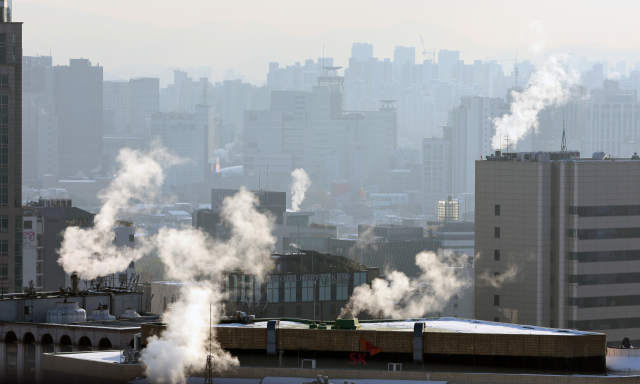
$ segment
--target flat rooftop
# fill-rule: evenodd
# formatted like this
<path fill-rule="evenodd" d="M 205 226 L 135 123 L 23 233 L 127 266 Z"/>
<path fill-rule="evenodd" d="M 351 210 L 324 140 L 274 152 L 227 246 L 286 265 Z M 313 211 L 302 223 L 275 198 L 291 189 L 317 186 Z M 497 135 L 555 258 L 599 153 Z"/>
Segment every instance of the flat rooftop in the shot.
<path fill-rule="evenodd" d="M 400 321 L 360 322 L 363 330 L 413 332 L 415 322 L 421 322 L 425 323 L 425 332 L 463 333 L 474 334 L 502 334 L 525 335 L 550 335 L 565 336 L 588 335 L 596 335 L 596 333 L 562 329 L 557 329 L 524 325 L 489 322 L 487 321 L 452 318 L 426 319 L 417 318 Z M 267 321 L 257 321 L 252 324 L 231 323 L 225 324 L 218 324 L 217 327 L 260 328 L 266 328 Z M 279 325 L 279 329 L 308 329 L 308 324 L 292 321 L 282 320 Z M 327 325 L 334 321 L 326 321 Z"/>

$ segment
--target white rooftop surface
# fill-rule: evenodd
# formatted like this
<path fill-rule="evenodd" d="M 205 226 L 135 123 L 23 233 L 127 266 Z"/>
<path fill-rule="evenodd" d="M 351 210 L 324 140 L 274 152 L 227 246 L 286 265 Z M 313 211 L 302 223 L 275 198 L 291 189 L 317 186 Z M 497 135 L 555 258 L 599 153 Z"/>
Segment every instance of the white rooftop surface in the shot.
<path fill-rule="evenodd" d="M 567 336 L 593 334 L 595 333 L 570 330 L 539 327 L 533 326 L 490 322 L 477 320 L 470 320 L 446 317 L 438 319 L 408 319 L 404 321 L 365 323 L 361 323 L 363 329 L 373 329 L 395 331 L 413 331 L 414 322 L 424 322 L 426 331 L 437 332 L 478 333 L 487 334 L 515 334 L 550 335 Z M 268 323 L 264 321 L 251 324 L 241 324 L 237 323 L 229 324 L 219 324 L 220 327 L 226 326 L 243 327 L 265 328 Z M 280 321 L 280 328 L 288 328 L 307 327 L 307 324 L 289 321 Z M 327 320 L 327 324 L 332 323 Z"/>
<path fill-rule="evenodd" d="M 294 377 L 266 377 L 262 379 L 224 378 L 213 378 L 213 383 L 216 384 L 299 384 L 316 380 L 316 377 L 312 378 Z M 426 381 L 404 380 L 388 380 L 368 379 L 338 379 L 329 377 L 329 384 L 343 384 L 347 380 L 350 384 L 353 380 L 357 384 L 436 384 L 446 384 L 446 381 Z M 204 384 L 204 378 L 188 377 L 185 384 Z M 146 378 L 144 379 L 139 379 L 129 382 L 132 384 L 149 384 Z"/>
<path fill-rule="evenodd" d="M 635 372 L 636 374 L 640 374 L 640 357 L 626 356 L 607 356 L 606 359 L 606 366 L 607 370 L 615 372 Z"/>
<path fill-rule="evenodd" d="M 106 363 L 119 363 L 120 361 L 121 351 L 103 351 L 101 352 L 85 352 L 71 353 L 57 354 L 57 356 L 62 356 L 68 358 L 72 358 L 77 359 L 94 361 Z"/>

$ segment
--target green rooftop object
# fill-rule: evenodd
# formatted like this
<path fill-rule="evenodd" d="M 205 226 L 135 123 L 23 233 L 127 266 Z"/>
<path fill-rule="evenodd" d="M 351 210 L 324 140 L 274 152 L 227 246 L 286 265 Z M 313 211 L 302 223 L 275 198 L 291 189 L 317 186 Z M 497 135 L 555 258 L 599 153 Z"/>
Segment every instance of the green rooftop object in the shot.
<path fill-rule="evenodd" d="M 361 328 L 361 325 L 359 323 L 357 318 L 352 318 L 354 319 L 336 319 L 333 329 L 352 330 L 356 330 Z"/>

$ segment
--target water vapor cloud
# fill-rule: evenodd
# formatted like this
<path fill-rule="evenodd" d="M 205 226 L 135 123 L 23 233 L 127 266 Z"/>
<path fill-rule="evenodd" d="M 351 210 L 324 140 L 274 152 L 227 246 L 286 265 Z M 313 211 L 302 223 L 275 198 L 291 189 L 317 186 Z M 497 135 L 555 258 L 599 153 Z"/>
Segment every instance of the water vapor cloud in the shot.
<path fill-rule="evenodd" d="M 311 185 L 311 180 L 305 170 L 301 168 L 297 168 L 291 173 L 292 177 L 291 190 L 291 196 L 292 208 L 295 210 L 299 210 L 299 206 L 303 201 L 305 197 L 306 192 Z"/>

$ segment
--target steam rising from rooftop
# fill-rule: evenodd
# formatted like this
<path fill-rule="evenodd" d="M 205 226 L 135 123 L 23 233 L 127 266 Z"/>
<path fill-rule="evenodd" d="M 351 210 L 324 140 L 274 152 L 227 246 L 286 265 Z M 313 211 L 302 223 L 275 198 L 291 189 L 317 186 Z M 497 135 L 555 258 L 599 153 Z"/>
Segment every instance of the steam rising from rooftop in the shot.
<path fill-rule="evenodd" d="M 365 284 L 355 288 L 346 307 L 341 313 L 341 317 L 346 316 L 349 310 L 354 317 L 365 311 L 375 317 L 402 319 L 414 317 L 421 317 L 430 312 L 442 310 L 452 296 L 458 293 L 467 286 L 469 282 L 456 276 L 455 267 L 463 267 L 467 265 L 468 259 L 467 255 L 448 254 L 428 252 L 420 252 L 416 257 L 416 264 L 421 270 L 421 276 L 415 279 L 411 279 L 401 272 L 397 271 L 386 272 L 387 280 L 375 279 L 370 286 Z"/>
<path fill-rule="evenodd" d="M 507 115 L 492 120 L 497 128 L 492 140 L 492 148 L 497 149 L 502 148 L 501 139 L 508 137 L 511 144 L 515 145 L 528 134 L 537 131 L 539 125 L 538 113 L 546 107 L 562 105 L 569 101 L 571 97 L 571 90 L 579 81 L 579 72 L 562 63 L 558 56 L 551 56 L 538 71 L 532 74 L 525 89 L 520 92 L 512 91 L 513 100 L 510 106 L 511 112 Z M 544 31 L 540 21 L 534 21 L 529 26 L 529 30 L 532 30 L 535 40 L 530 46 L 530 50 L 539 54 L 544 46 Z"/>
<path fill-rule="evenodd" d="M 127 247 L 116 248 L 112 240 L 112 231 L 118 208 L 130 206 L 136 200 L 153 202 L 164 180 L 163 166 L 170 166 L 180 161 L 159 148 L 148 153 L 123 148 L 118 158 L 121 168 L 113 182 L 100 194 L 104 204 L 96 219 L 96 226 L 85 229 L 70 227 L 64 233 L 60 262 L 66 272 L 76 271 L 84 278 L 89 279 L 125 270 L 130 262 L 153 252 L 157 254 L 166 268 L 167 277 L 185 282 L 180 296 L 163 318 L 167 328 L 160 337 L 152 337 L 142 355 L 149 380 L 153 383 L 183 383 L 190 372 L 201 369 L 207 354 L 213 355 L 214 369 L 223 369 L 238 364 L 238 360 L 223 350 L 213 339 L 212 350 L 208 351 L 209 319 L 205 315 L 211 307 L 215 320 L 222 312 L 222 270 L 241 269 L 257 276 L 263 275 L 272 265 L 270 255 L 276 240 L 272 234 L 273 218 L 257 211 L 258 199 L 254 194 L 244 189 L 223 201 L 221 218 L 230 229 L 230 238 L 225 241 L 215 241 L 204 232 L 191 227 L 175 228 L 163 228 L 155 235 L 136 245 L 135 250 Z"/>
<path fill-rule="evenodd" d="M 299 206 L 303 201 L 305 197 L 306 192 L 311 185 L 311 181 L 308 175 L 304 169 L 299 168 L 294 170 L 291 174 L 292 175 L 291 194 L 292 208 L 295 210 L 299 210 Z"/>

